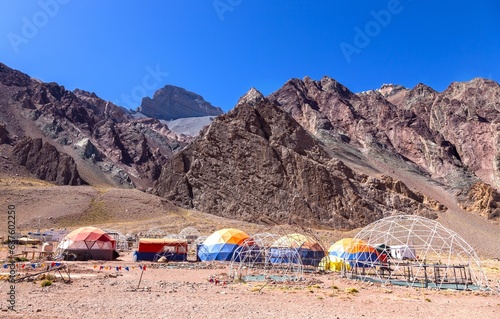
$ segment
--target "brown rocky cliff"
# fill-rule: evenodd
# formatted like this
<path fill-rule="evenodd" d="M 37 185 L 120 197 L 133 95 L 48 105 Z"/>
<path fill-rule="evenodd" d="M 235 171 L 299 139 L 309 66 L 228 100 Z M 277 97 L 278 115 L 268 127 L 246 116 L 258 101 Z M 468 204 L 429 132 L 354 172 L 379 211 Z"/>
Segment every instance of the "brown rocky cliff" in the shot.
<path fill-rule="evenodd" d="M 471 187 L 467 193 L 467 199 L 463 201 L 462 206 L 465 210 L 470 211 L 477 212 L 484 217 L 488 219 L 500 219 L 500 193 L 494 189 L 489 185 L 482 182 L 478 182 Z"/>
<path fill-rule="evenodd" d="M 331 158 L 318 140 L 301 126 L 288 114 L 265 99 L 256 103 L 239 103 L 237 107 L 227 114 L 219 117 L 189 146 L 170 160 L 164 167 L 155 189 L 158 194 L 180 205 L 221 216 L 254 221 L 274 221 L 278 223 L 298 223 L 304 225 L 320 225 L 337 228 L 355 228 L 369 223 L 393 212 L 419 213 L 432 217 L 434 209 L 423 203 L 427 200 L 423 195 L 414 193 L 400 183 L 389 178 L 379 179 L 356 173 L 337 159 Z"/>
<path fill-rule="evenodd" d="M 12 152 L 12 159 L 17 163 L 26 167 L 27 170 L 36 175 L 40 179 L 52 182 L 58 185 L 81 185 L 86 183 L 80 177 L 75 162 L 69 155 L 58 152 L 55 147 L 47 143 L 43 143 L 41 139 L 37 139 L 25 138 L 17 143 Z"/>
<path fill-rule="evenodd" d="M 0 144 L 2 144 L 10 142 L 9 133 L 7 130 L 5 125 L 4 124 L 0 124 Z"/>

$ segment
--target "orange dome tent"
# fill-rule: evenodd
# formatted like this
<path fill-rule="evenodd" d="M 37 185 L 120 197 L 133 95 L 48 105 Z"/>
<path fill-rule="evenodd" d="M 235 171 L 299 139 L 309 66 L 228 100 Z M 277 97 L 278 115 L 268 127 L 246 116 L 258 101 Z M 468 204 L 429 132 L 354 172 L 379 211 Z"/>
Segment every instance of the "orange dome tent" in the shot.
<path fill-rule="evenodd" d="M 82 227 L 71 232 L 63 238 L 57 248 L 58 252 L 68 255 L 71 254 L 75 254 L 78 260 L 86 260 L 90 259 L 101 260 L 112 260 L 117 257 L 116 248 L 116 241 L 109 235 L 101 229 L 93 227 Z"/>
<path fill-rule="evenodd" d="M 201 261 L 211 261 L 215 260 L 220 261 L 230 261 L 235 251 L 245 240 L 249 238 L 249 235 L 239 229 L 231 228 L 227 228 L 216 231 L 206 239 L 198 248 L 198 256 Z"/>

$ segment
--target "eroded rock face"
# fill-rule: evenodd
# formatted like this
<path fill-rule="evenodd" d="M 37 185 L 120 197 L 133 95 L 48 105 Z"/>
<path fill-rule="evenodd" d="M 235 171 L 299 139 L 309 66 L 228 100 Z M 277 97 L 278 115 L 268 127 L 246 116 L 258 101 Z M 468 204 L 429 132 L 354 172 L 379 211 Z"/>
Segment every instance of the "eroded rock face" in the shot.
<path fill-rule="evenodd" d="M 158 119 L 167 120 L 174 120 L 180 118 L 208 116 L 216 116 L 221 114 L 224 112 L 218 107 L 214 107 L 208 102 L 204 100 L 202 96 L 186 90 L 182 88 L 170 85 L 168 85 L 156 91 L 152 99 L 148 97 L 143 98 L 141 105 L 138 109 L 138 111 L 147 116 Z"/>
<path fill-rule="evenodd" d="M 387 177 L 380 179 L 359 174 L 328 154 L 317 139 L 300 125 L 286 112 L 266 100 L 255 103 L 239 103 L 237 107 L 227 114 L 219 117 L 187 148 L 175 156 L 164 167 L 155 189 L 157 193 L 180 205 L 222 216 L 252 221 L 287 223 L 297 223 L 303 225 L 320 225 L 338 228 L 353 228 L 365 225 L 393 212 L 419 213 L 431 217 L 438 209 L 446 209 L 433 201 L 434 206 L 425 203 L 432 201 L 410 190 L 402 183 Z"/>
<path fill-rule="evenodd" d="M 12 152 L 12 159 L 17 163 L 26 167 L 27 170 L 36 175 L 40 179 L 53 182 L 58 185 L 81 185 L 86 183 L 80 177 L 75 162 L 69 155 L 58 152 L 56 148 L 48 143 L 43 143 L 40 138 L 35 139 L 25 138 L 17 143 Z"/>
<path fill-rule="evenodd" d="M 6 130 L 6 126 L 2 124 L 0 124 L 0 144 L 8 143 L 10 141 L 9 136 L 9 132 Z"/>
<path fill-rule="evenodd" d="M 465 210 L 473 212 L 477 212 L 484 217 L 488 219 L 500 219 L 500 193 L 494 189 L 489 185 L 482 182 L 478 182 L 471 187 L 467 193 L 467 199 L 462 202 L 462 206 Z"/>
<path fill-rule="evenodd" d="M 479 181 L 489 184 L 496 190 L 500 190 L 500 86 L 495 82 L 483 79 L 475 79 L 469 82 L 453 83 L 444 91 L 440 93 L 423 84 L 419 84 L 412 89 L 408 89 L 395 85 L 385 85 L 377 90 L 354 94 L 333 79 L 325 77 L 319 81 L 292 79 L 280 89 L 269 96 L 270 100 L 293 116 L 295 120 L 311 133 L 327 141 L 338 141 L 363 153 L 382 158 L 399 157 L 399 163 L 405 162 L 409 165 L 416 165 L 418 170 L 454 190 L 466 192 L 471 186 Z"/>

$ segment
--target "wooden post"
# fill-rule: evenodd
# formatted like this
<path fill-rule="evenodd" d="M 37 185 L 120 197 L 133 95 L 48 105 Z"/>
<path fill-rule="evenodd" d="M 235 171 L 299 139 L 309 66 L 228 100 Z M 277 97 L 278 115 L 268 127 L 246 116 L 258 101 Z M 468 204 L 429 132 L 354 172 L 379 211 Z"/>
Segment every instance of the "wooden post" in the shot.
<path fill-rule="evenodd" d="M 137 288 L 138 289 L 139 289 L 143 274 L 144 270 L 144 266 L 142 266 L 142 269 L 139 281 Z"/>
<path fill-rule="evenodd" d="M 427 268 L 426 261 L 425 258 L 423 262 L 424 274 L 424 280 L 425 282 L 424 287 L 427 288 L 428 286 L 428 281 Z"/>

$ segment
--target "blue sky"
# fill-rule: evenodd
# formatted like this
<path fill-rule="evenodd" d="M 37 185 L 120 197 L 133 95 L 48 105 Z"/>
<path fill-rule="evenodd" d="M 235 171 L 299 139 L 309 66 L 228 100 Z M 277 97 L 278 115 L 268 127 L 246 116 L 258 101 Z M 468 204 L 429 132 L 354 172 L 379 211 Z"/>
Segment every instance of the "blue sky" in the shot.
<path fill-rule="evenodd" d="M 309 76 L 315 80 L 327 75 L 339 81 L 355 92 L 378 88 L 384 83 L 401 84 L 410 88 L 421 82 L 441 91 L 454 81 L 468 81 L 476 76 L 500 81 L 500 1 L 442 1 L 391 0 L 375 1 L 217 0 L 195 1 L 136 1 L 56 0 L 22 1 L 0 0 L 0 62 L 47 82 L 54 81 L 71 90 L 78 88 L 94 92 L 101 97 L 130 108 L 137 108 L 143 95 L 152 96 L 155 90 L 167 84 L 177 85 L 199 94 L 213 104 L 229 111 L 247 90 L 254 86 L 266 95 L 278 90 L 288 79 Z"/>

